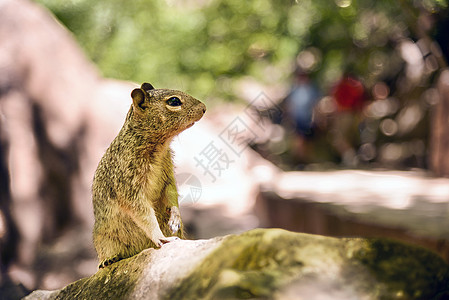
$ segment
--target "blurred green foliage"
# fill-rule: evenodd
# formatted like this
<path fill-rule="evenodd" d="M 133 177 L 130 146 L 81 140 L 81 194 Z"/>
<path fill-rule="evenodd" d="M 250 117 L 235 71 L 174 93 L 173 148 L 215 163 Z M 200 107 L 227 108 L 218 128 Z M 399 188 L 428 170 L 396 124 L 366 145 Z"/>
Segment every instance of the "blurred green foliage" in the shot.
<path fill-rule="evenodd" d="M 104 76 L 138 82 L 150 81 L 154 86 L 185 90 L 210 104 L 216 100 L 239 101 L 248 78 L 257 82 L 262 90 L 272 87 L 282 87 L 277 100 L 286 95 L 293 72 L 299 67 L 307 72 L 320 88 L 323 95 L 327 95 L 343 74 L 349 73 L 359 78 L 365 87 L 370 103 L 365 113 L 365 120 L 359 125 L 360 137 L 353 149 L 370 149 L 371 155 L 360 154 L 367 161 L 384 157 L 389 165 L 393 161 L 416 160 L 408 166 L 425 167 L 429 128 L 429 110 L 438 101 L 433 84 L 440 70 L 445 67 L 449 48 L 449 39 L 445 37 L 449 28 L 447 0 L 299 0 L 293 1 L 257 0 L 139 0 L 133 1 L 107 0 L 36 0 L 51 10 L 63 24 L 71 30 L 88 55 L 101 69 Z"/>
<path fill-rule="evenodd" d="M 349 73 L 360 79 L 366 90 L 369 103 L 361 122 L 352 134 L 358 136 L 352 146 L 365 161 L 385 160 L 388 165 L 395 161 L 416 161 L 407 166 L 425 167 L 429 130 L 429 113 L 438 98 L 433 87 L 436 76 L 445 67 L 449 51 L 449 40 L 446 36 L 449 29 L 447 0 L 298 0 L 294 1 L 256 0 L 140 0 L 132 1 L 110 0 L 36 0 L 50 9 L 75 36 L 88 55 L 101 69 L 104 76 L 138 82 L 150 81 L 154 86 L 185 90 L 210 104 L 217 103 L 217 100 L 236 101 L 243 99 L 242 90 L 247 88 L 248 78 L 258 83 L 262 91 L 272 87 L 281 87 L 277 101 L 286 95 L 292 75 L 298 67 L 307 72 L 326 96 L 344 73 Z M 332 130 L 332 126 L 322 130 Z"/>
<path fill-rule="evenodd" d="M 303 50 L 312 47 L 313 61 L 309 67 L 322 87 L 328 87 L 348 68 L 364 76 L 370 86 L 382 76 L 391 76 L 400 69 L 402 61 L 395 50 L 395 41 L 410 35 L 410 28 L 415 25 L 417 6 L 434 12 L 447 6 L 446 0 L 407 1 L 371 0 L 313 0 L 284 1 L 266 0 L 241 1 L 237 0 L 186 0 L 182 1 L 166 0 L 140 0 L 131 2 L 115 0 L 37 0 L 52 11 L 74 34 L 91 59 L 99 66 L 105 76 L 141 82 L 150 80 L 155 86 L 183 88 L 201 98 L 210 96 L 227 99 L 236 99 L 235 82 L 248 75 L 267 85 L 285 82 L 294 69 L 295 56 Z"/>

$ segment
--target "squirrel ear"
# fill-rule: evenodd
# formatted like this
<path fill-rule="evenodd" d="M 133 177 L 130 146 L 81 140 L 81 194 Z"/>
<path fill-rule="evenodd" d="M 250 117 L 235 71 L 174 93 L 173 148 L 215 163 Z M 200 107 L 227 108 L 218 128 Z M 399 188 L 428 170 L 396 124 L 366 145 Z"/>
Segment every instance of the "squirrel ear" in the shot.
<path fill-rule="evenodd" d="M 149 83 L 145 83 L 147 82 L 143 83 L 141 86 L 141 89 L 145 91 L 153 90 L 155 88 Z"/>
<path fill-rule="evenodd" d="M 135 89 L 131 92 L 131 96 L 133 100 L 133 105 L 137 108 L 144 110 L 147 107 L 144 105 L 145 101 L 145 94 L 143 90 L 141 89 Z"/>

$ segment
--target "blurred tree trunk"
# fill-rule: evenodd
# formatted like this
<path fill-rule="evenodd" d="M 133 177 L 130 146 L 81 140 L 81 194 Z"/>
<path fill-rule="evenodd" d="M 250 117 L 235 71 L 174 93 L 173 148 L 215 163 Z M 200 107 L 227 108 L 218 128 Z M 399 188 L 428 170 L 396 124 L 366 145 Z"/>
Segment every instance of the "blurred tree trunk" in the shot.
<path fill-rule="evenodd" d="M 434 108 L 432 120 L 432 124 L 430 146 L 430 168 L 434 175 L 448 177 L 449 175 L 449 69 L 445 69 L 441 74 L 438 81 L 437 86 L 439 97 L 439 101 Z"/>
<path fill-rule="evenodd" d="M 429 169 L 437 176 L 449 177 L 449 68 L 447 68 L 447 63 L 449 60 L 449 37 L 447 33 L 449 28 L 448 11 L 442 13 L 438 16 L 435 28 L 435 40 L 438 44 L 441 53 L 439 59 L 440 72 L 436 84 L 436 88 L 438 92 L 438 102 L 434 107 L 432 112 L 429 151 Z"/>
<path fill-rule="evenodd" d="M 99 79 L 96 69 L 87 61 L 70 34 L 56 22 L 49 13 L 32 2 L 14 0 L 16 1 L 0 1 L 0 207 L 0 268 L 2 272 L 0 280 L 0 300 L 10 285 L 6 273 L 15 282 L 24 282 L 16 275 L 10 273 L 7 266 L 13 266 L 30 275 L 26 284 L 28 289 L 40 285 L 44 278 L 41 250 L 42 245 L 49 245 L 72 226 L 85 226 L 83 216 L 89 214 L 89 186 L 82 181 L 81 156 L 87 145 L 85 108 L 91 99 L 89 95 L 94 94 L 95 86 Z M 87 207 L 84 214 L 74 209 L 82 205 Z"/>

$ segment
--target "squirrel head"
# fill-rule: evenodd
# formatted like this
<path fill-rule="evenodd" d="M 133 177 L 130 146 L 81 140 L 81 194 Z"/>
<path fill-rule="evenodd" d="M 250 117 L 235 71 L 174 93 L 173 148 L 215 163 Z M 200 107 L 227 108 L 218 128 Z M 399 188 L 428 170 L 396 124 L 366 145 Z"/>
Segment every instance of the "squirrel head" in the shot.
<path fill-rule="evenodd" d="M 133 101 L 132 108 L 133 114 L 130 121 L 135 129 L 140 129 L 158 139 L 168 139 L 173 137 L 191 126 L 202 117 L 206 110 L 206 106 L 202 102 L 183 92 L 175 90 L 165 89 L 155 89 L 150 83 L 143 83 L 140 88 L 135 89 L 130 93 Z"/>

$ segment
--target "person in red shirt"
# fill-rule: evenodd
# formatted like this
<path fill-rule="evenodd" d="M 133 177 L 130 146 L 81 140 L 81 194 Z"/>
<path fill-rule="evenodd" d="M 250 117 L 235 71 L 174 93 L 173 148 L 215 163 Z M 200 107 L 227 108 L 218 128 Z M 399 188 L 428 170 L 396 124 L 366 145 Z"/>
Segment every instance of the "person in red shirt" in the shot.
<path fill-rule="evenodd" d="M 365 98 L 365 90 L 362 83 L 360 81 L 349 75 L 345 75 L 337 84 L 334 88 L 332 94 L 337 104 L 337 109 L 341 111 L 348 111 L 346 110 L 355 111 L 360 111 L 363 107 L 364 102 Z"/>
<path fill-rule="evenodd" d="M 357 165 L 358 161 L 355 149 L 356 144 L 359 142 L 359 135 L 358 128 L 362 114 L 364 103 L 366 99 L 365 94 L 365 89 L 362 83 L 358 79 L 351 75 L 345 74 L 331 91 L 331 95 L 335 102 L 336 106 L 336 110 L 333 119 L 333 125 L 331 131 L 332 139 L 332 144 L 340 155 L 342 164 L 348 167 L 354 167 Z"/>

